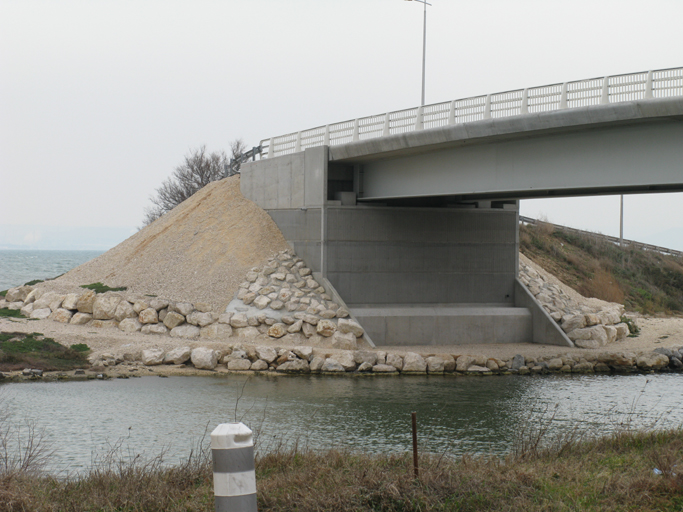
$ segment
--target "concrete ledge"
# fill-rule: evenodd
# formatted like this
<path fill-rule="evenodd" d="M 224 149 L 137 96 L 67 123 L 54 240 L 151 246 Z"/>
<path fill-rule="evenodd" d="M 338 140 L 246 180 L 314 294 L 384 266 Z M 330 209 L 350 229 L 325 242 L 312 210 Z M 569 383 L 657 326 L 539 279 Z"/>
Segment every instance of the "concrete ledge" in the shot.
<path fill-rule="evenodd" d="M 527 308 L 531 313 L 533 321 L 533 335 L 532 342 L 541 344 L 574 347 L 573 343 L 530 292 L 527 287 L 516 278 L 514 287 L 515 293 L 515 306 Z"/>

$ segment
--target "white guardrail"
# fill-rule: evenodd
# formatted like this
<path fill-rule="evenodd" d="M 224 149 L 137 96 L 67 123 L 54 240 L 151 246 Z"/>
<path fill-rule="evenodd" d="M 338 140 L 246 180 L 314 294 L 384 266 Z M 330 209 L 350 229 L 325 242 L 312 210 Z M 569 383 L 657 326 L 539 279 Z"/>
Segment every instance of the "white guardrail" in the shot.
<path fill-rule="evenodd" d="M 493 118 L 500 118 L 527 114 L 653 98 L 683 96 L 683 68 L 667 69 L 612 76 L 562 83 L 480 96 L 428 105 L 355 119 L 261 140 L 262 156 L 270 157 L 299 152 L 307 148 L 324 145 L 338 145 L 356 141 Z"/>

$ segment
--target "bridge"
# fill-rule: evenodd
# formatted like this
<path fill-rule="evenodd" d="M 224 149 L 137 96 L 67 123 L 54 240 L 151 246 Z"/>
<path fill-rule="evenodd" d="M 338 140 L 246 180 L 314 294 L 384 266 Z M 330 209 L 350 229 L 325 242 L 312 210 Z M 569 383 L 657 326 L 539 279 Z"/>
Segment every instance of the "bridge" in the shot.
<path fill-rule="evenodd" d="M 377 344 L 444 344 L 530 341 L 571 346 L 571 342 L 517 280 L 519 198 L 674 191 L 683 189 L 683 67 L 549 85 L 434 104 L 332 124 L 264 140 L 261 144 L 261 160 L 241 164 L 241 191 L 269 213 L 294 249 L 350 308 Z"/>

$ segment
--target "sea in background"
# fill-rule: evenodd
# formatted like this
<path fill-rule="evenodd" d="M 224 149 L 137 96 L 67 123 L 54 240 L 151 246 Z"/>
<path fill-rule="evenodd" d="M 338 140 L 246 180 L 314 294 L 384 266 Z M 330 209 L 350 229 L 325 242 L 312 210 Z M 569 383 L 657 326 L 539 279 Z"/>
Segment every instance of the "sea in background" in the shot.
<path fill-rule="evenodd" d="M 57 277 L 78 266 L 102 254 L 105 251 L 81 250 L 0 250 L 0 291 L 15 287 L 36 279 L 44 280 Z"/>

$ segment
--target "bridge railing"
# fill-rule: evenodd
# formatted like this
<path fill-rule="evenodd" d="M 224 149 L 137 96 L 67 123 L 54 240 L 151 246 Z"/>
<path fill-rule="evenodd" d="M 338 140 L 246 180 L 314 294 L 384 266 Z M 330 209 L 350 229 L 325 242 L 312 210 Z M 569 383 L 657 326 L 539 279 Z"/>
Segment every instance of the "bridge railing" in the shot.
<path fill-rule="evenodd" d="M 683 68 L 667 69 L 596 78 L 504 92 L 438 103 L 345 121 L 262 140 L 260 145 L 263 149 L 262 156 L 273 157 L 302 151 L 307 148 L 324 145 L 338 145 L 356 141 L 493 118 L 503 118 L 513 116 L 652 98 L 683 96 Z"/>

